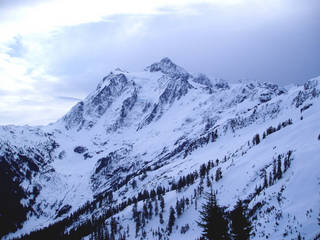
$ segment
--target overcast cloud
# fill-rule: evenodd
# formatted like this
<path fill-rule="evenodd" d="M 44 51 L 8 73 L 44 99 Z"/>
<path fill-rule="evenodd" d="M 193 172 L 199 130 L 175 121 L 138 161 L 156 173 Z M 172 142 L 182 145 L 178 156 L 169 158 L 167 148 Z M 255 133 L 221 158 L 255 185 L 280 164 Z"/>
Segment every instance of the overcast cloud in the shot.
<path fill-rule="evenodd" d="M 301 84 L 308 79 L 320 75 L 320 27 L 319 20 L 320 2 L 316 0 L 271 0 L 267 1 L 255 0 L 190 0 L 134 1 L 126 0 L 116 1 L 94 0 L 90 1 L 60 0 L 46 0 L 17 1 L 0 0 L 0 124 L 47 124 L 61 117 L 80 99 L 84 98 L 108 72 L 117 67 L 133 71 L 141 71 L 148 65 L 167 56 L 190 72 L 202 72 L 211 77 L 221 77 L 230 81 L 246 78 L 272 82 L 282 85 L 293 83 Z"/>

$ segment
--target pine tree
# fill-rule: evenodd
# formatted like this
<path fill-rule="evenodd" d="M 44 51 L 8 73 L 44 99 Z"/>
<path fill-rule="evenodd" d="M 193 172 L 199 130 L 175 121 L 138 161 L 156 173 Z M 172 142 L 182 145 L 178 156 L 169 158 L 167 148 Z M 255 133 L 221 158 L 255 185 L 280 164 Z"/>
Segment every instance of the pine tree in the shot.
<path fill-rule="evenodd" d="M 268 186 L 267 172 L 265 170 L 264 175 L 264 183 L 263 188 L 267 188 Z"/>
<path fill-rule="evenodd" d="M 141 226 L 140 216 L 140 212 L 137 212 L 137 216 L 135 220 L 136 224 L 136 235 L 137 237 Z"/>
<path fill-rule="evenodd" d="M 174 207 L 170 207 L 170 214 L 168 224 L 168 229 L 167 227 L 168 231 L 169 236 L 172 232 L 172 229 L 175 222 L 175 212 L 173 208 Z"/>
<path fill-rule="evenodd" d="M 163 214 L 160 212 L 159 216 L 159 220 L 160 224 L 163 224 L 164 222 L 163 218 Z"/>
<path fill-rule="evenodd" d="M 149 214 L 149 219 L 151 219 L 153 214 L 153 208 L 152 203 L 150 200 L 148 204 Z"/>
<path fill-rule="evenodd" d="M 207 202 L 202 206 L 202 210 L 200 212 L 200 218 L 201 218 L 200 222 L 197 222 L 200 227 L 202 228 L 202 235 L 203 239 L 208 240 L 229 240 L 230 238 L 228 234 L 228 222 L 225 217 L 225 211 L 223 207 L 221 207 L 217 204 L 216 195 L 212 193 L 212 190 L 211 193 L 206 196 Z"/>
<path fill-rule="evenodd" d="M 177 200 L 176 205 L 175 209 L 176 208 L 177 217 L 179 217 L 181 215 L 182 211 L 180 204 L 180 202 L 181 201 Z"/>
<path fill-rule="evenodd" d="M 269 185 L 270 187 L 273 183 L 272 172 L 270 172 L 269 175 Z"/>
<path fill-rule="evenodd" d="M 278 179 L 281 179 L 282 177 L 281 162 L 281 155 L 278 156 L 277 167 L 277 175 Z"/>
<path fill-rule="evenodd" d="M 155 215 L 157 216 L 159 212 L 158 201 L 159 200 L 155 199 Z"/>
<path fill-rule="evenodd" d="M 260 138 L 259 134 L 256 134 L 253 138 L 252 142 L 254 146 L 255 145 L 258 145 L 260 142 Z"/>
<path fill-rule="evenodd" d="M 277 177 L 277 172 L 276 163 L 276 159 L 273 159 L 273 183 L 274 183 Z"/>
<path fill-rule="evenodd" d="M 207 175 L 207 187 L 211 187 L 211 181 L 209 177 L 209 175 Z"/>
<path fill-rule="evenodd" d="M 301 234 L 299 233 L 297 238 L 298 240 L 302 240 Z"/>
<path fill-rule="evenodd" d="M 231 222 L 232 220 L 231 227 L 231 234 L 234 240 L 246 240 L 250 239 L 250 233 L 252 229 L 251 223 L 250 222 L 246 214 L 247 208 L 243 203 L 241 200 L 238 200 L 234 209 L 231 213 Z"/>
<path fill-rule="evenodd" d="M 206 165 L 204 164 L 203 163 L 200 167 L 200 172 L 199 170 L 200 177 L 204 177 L 207 171 Z"/>
<path fill-rule="evenodd" d="M 218 182 L 222 177 L 222 171 L 220 166 L 219 168 L 217 168 L 216 172 L 215 181 Z"/>
<path fill-rule="evenodd" d="M 111 234 L 112 233 L 113 234 L 117 233 L 117 224 L 118 224 L 115 218 L 113 216 L 110 221 Z"/>
<path fill-rule="evenodd" d="M 145 219 L 148 219 L 149 215 L 148 208 L 147 207 L 147 203 L 146 201 L 143 205 L 143 216 L 141 216 Z"/>
<path fill-rule="evenodd" d="M 132 208 L 132 211 L 133 219 L 136 220 L 138 214 L 137 207 L 137 202 L 135 202 Z"/>
<path fill-rule="evenodd" d="M 160 202 L 161 212 L 165 211 L 164 210 L 165 204 L 163 196 L 161 194 Z"/>

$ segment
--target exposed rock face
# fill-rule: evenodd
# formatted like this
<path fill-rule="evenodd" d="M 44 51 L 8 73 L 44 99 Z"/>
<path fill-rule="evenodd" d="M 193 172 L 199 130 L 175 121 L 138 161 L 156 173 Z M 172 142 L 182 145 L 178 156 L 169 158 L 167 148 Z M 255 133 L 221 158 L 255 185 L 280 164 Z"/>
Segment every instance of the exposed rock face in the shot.
<path fill-rule="evenodd" d="M 305 83 L 303 87 L 303 90 L 300 90 L 296 98 L 294 98 L 293 103 L 297 108 L 301 106 L 307 99 L 311 99 L 317 97 L 319 97 L 320 93 L 320 88 L 319 84 L 320 80 L 320 77 L 309 80 Z"/>

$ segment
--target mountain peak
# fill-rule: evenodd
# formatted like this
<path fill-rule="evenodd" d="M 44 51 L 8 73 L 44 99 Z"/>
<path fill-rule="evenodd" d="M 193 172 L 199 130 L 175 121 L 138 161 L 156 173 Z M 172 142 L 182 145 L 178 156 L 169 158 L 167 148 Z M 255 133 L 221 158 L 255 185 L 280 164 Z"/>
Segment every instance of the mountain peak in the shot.
<path fill-rule="evenodd" d="M 185 76 L 189 75 L 183 68 L 175 64 L 170 58 L 166 57 L 164 57 L 158 62 L 152 64 L 146 68 L 146 71 L 155 72 L 161 72 L 165 74 L 174 75 L 185 75 Z"/>

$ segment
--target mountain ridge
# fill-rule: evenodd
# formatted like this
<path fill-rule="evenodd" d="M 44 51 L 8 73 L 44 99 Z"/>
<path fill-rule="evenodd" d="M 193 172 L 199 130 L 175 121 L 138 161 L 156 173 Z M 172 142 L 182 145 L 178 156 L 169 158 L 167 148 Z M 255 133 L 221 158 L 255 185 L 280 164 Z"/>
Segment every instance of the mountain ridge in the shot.
<path fill-rule="evenodd" d="M 213 81 L 204 75 L 194 76 L 175 64 L 168 57 L 146 68 L 144 72 L 134 73 L 116 70 L 103 78 L 94 92 L 78 103 L 63 117 L 55 123 L 41 127 L 23 127 L 5 126 L 0 128 L 1 156 L 1 163 L 6 164 L 7 172 L 1 170 L 1 177 L 7 180 L 21 193 L 19 197 L 11 196 L 20 207 L 23 218 L 14 220 L 9 229 L 13 233 L 15 228 L 23 227 L 14 234 L 8 234 L 7 238 L 37 230 L 50 224 L 67 218 L 71 212 L 76 212 L 88 202 L 96 205 L 89 205 L 93 210 L 81 215 L 84 220 L 104 215 L 100 207 L 110 208 L 131 200 L 136 193 L 164 187 L 165 191 L 164 199 L 169 206 L 175 198 L 187 197 L 193 201 L 192 206 L 178 222 L 181 227 L 188 223 L 192 229 L 184 233 L 174 230 L 172 235 L 168 235 L 163 225 L 156 224 L 152 218 L 144 228 L 155 231 L 159 227 L 164 228 L 161 233 L 164 238 L 175 239 L 200 237 L 200 230 L 195 224 L 195 201 L 204 202 L 204 197 L 199 193 L 200 179 L 184 188 L 183 192 L 176 191 L 177 178 L 197 171 L 202 164 L 212 160 L 220 159 L 215 169 L 221 167 L 224 177 L 213 185 L 220 193 L 219 200 L 230 208 L 235 195 L 248 200 L 252 210 L 260 197 L 264 201 L 262 193 L 266 194 L 276 206 L 274 212 L 267 203 L 261 205 L 262 213 L 256 212 L 251 216 L 255 227 L 255 239 L 263 239 L 267 236 L 275 238 L 280 231 L 293 238 L 299 233 L 309 239 L 316 234 L 317 200 L 309 201 L 313 213 L 302 223 L 294 223 L 295 229 L 290 232 L 284 223 L 276 225 L 277 221 L 270 220 L 271 227 L 266 230 L 261 226 L 262 214 L 273 216 L 294 205 L 292 202 L 294 190 L 288 190 L 287 200 L 278 205 L 275 194 L 284 187 L 290 189 L 290 183 L 298 178 L 292 169 L 303 174 L 311 185 L 316 190 L 318 174 L 314 172 L 307 178 L 306 171 L 319 166 L 312 154 L 317 153 L 318 136 L 313 136 L 319 127 L 317 122 L 318 116 L 320 90 L 319 77 L 308 81 L 303 85 L 285 89 L 274 84 L 254 82 L 232 84 L 219 79 Z M 285 177 L 289 185 L 281 178 L 272 185 L 276 193 L 270 192 L 270 188 L 264 188 L 258 193 L 254 189 L 260 182 L 261 172 L 269 172 L 273 159 L 281 156 L 283 162 L 290 150 L 293 154 L 293 165 Z M 129 205 L 119 213 L 119 224 L 133 226 L 134 222 L 129 216 Z M 310 166 L 304 171 L 294 167 L 304 155 L 310 157 Z M 308 134 L 291 144 L 287 135 L 298 136 L 301 128 Z M 242 177 L 248 182 L 232 183 L 233 175 L 240 176 L 247 172 L 248 177 Z M 76 229 L 82 225 L 74 219 L 72 224 L 67 226 L 69 230 Z M 145 238 L 142 230 L 137 234 L 145 239 L 154 239 L 149 234 Z M 135 239 L 132 226 L 127 238 Z M 305 142 L 310 144 L 309 152 L 303 149 Z M 305 206 L 308 201 L 301 199 L 299 203 Z M 295 213 L 300 216 L 302 210 L 296 208 Z M 109 199 L 109 192 L 113 191 L 113 200 Z M 110 226 L 110 218 L 106 218 L 106 225 Z M 142 209 L 142 202 L 138 202 L 138 209 Z M 246 164 L 241 168 L 241 158 Z M 283 221 L 293 218 L 285 216 Z M 4 224 L 6 218 L 2 218 L 0 222 Z M 191 198 L 193 191 L 198 195 Z M 259 144 L 255 135 L 259 134 Z M 234 189 L 232 194 L 227 188 Z M 21 173 L 16 169 L 24 169 Z M 301 179 L 297 185 L 303 184 Z M 310 195 L 311 190 L 305 194 Z M 201 186 L 207 191 L 207 187 Z M 307 226 L 313 226 L 310 230 Z M 284 136 L 279 134 L 285 132 Z"/>

